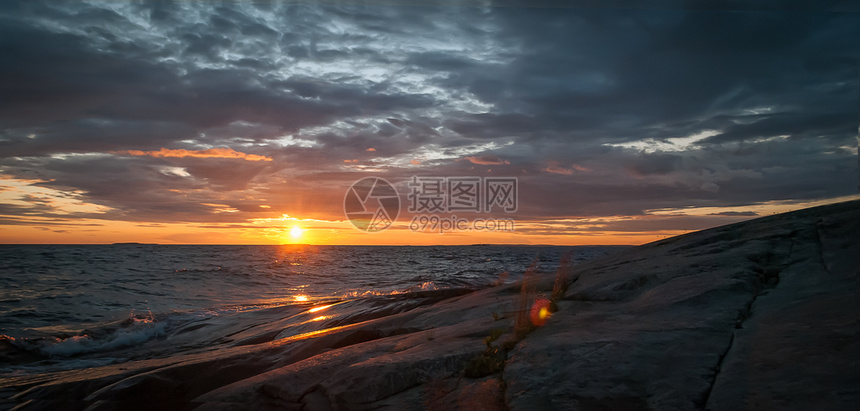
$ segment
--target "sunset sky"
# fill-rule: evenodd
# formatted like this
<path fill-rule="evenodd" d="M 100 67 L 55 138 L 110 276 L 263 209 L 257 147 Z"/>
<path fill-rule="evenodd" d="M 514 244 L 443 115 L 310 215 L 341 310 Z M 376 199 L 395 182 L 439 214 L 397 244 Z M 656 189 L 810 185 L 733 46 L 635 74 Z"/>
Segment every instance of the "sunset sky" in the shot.
<path fill-rule="evenodd" d="M 325 244 L 640 244 L 667 236 L 857 196 L 860 45 L 860 10 L 847 2 L 725 2 L 719 7 L 710 2 L 648 2 L 650 9 L 626 2 L 573 2 L 579 6 L 522 7 L 523 2 L 436 2 L 440 6 L 420 7 L 418 1 L 337 2 L 143 1 L 0 1 L 0 243 L 111 243 L 116 242 L 258 244 L 298 243 Z M 517 177 L 518 211 L 465 215 L 470 218 L 513 218 L 515 232 L 416 233 L 409 230 L 408 182 L 412 176 Z M 359 232 L 344 216 L 344 197 L 352 183 L 365 177 L 382 177 L 396 186 L 403 210 L 391 229 L 378 233 Z"/>

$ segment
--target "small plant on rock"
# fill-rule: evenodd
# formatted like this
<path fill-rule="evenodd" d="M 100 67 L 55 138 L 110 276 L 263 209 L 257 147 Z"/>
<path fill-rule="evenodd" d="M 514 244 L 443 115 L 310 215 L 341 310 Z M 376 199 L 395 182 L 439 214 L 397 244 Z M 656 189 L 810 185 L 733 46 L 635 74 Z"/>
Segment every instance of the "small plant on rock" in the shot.
<path fill-rule="evenodd" d="M 505 351 L 502 347 L 494 346 L 493 343 L 501 336 L 504 331 L 503 329 L 494 329 L 489 336 L 484 339 L 486 349 L 471 359 L 467 364 L 464 371 L 465 376 L 471 378 L 479 378 L 494 374 L 504 369 L 505 355 Z"/>

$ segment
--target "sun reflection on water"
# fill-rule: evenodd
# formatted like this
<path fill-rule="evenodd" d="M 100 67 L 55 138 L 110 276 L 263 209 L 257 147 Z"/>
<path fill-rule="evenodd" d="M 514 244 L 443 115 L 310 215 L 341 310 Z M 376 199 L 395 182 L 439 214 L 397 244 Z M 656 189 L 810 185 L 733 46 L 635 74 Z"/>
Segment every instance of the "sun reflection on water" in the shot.
<path fill-rule="evenodd" d="M 334 305 L 335 304 L 327 304 L 329 305 L 325 305 L 314 307 L 308 310 L 309 313 L 313 313 L 327 309 Z"/>

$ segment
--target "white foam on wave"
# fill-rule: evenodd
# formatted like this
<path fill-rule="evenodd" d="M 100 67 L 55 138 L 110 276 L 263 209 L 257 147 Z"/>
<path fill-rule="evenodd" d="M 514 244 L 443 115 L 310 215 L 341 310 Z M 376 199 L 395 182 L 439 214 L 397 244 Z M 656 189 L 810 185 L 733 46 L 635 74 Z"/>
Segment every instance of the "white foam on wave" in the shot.
<path fill-rule="evenodd" d="M 100 339 L 94 339 L 88 335 L 79 335 L 62 339 L 58 338 L 43 339 L 38 342 L 38 349 L 43 355 L 65 357 L 83 353 L 109 350 L 138 345 L 156 337 L 164 336 L 166 332 L 166 322 L 157 322 L 151 318 L 132 318 L 129 324 Z"/>
<path fill-rule="evenodd" d="M 420 291 L 431 291 L 435 290 L 440 289 L 434 282 L 430 281 L 426 281 L 421 284 L 410 287 L 399 293 L 404 293 Z"/>
<path fill-rule="evenodd" d="M 401 289 L 389 290 L 356 290 L 340 293 L 339 298 L 360 298 L 384 296 L 392 296 L 406 294 L 421 291 L 429 291 L 438 290 L 444 288 L 439 286 L 432 281 L 425 281 L 425 282 Z"/>

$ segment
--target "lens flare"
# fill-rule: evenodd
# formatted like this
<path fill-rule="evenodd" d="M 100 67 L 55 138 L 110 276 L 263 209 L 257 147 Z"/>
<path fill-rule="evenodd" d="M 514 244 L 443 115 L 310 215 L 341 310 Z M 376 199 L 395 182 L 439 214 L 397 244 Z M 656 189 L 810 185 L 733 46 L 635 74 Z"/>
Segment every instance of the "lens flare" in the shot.
<path fill-rule="evenodd" d="M 530 318 L 533 325 L 538 326 L 542 326 L 547 321 L 551 314 L 550 309 L 550 300 L 543 298 L 538 298 L 533 305 L 530 312 Z"/>

